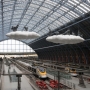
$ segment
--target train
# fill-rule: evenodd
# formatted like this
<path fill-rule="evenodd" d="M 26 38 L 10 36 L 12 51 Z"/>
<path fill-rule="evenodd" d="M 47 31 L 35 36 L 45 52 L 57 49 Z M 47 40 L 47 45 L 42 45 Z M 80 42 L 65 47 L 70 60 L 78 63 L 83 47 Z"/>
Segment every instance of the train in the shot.
<path fill-rule="evenodd" d="M 42 67 L 38 66 L 34 66 L 24 62 L 20 61 L 15 61 L 22 66 L 30 71 L 32 71 L 32 73 L 36 75 L 40 78 L 43 79 L 47 78 L 47 76 L 46 69 Z"/>
<path fill-rule="evenodd" d="M 70 69 L 70 73 L 71 75 L 76 77 L 77 76 L 79 75 L 77 74 L 75 69 Z"/>
<path fill-rule="evenodd" d="M 64 71 L 65 69 L 65 72 L 70 73 L 70 75 L 76 77 L 74 76 L 78 76 L 77 72 L 76 74 L 76 69 L 70 68 L 71 67 L 67 67 L 60 65 L 62 66 L 58 65 L 51 64 L 45 63 L 43 63 L 43 66 L 54 69 L 59 70 L 60 70 Z"/>
<path fill-rule="evenodd" d="M 68 67 L 65 67 L 65 71 L 71 74 L 71 76 L 74 76 L 75 77 L 79 75 L 76 73 L 76 69 Z"/>
<path fill-rule="evenodd" d="M 32 65 L 36 66 L 43 65 L 43 63 L 38 61 L 32 61 Z"/>
<path fill-rule="evenodd" d="M 75 77 L 79 75 L 76 73 L 76 69 L 73 68 L 70 68 L 70 67 L 59 66 L 60 65 L 48 64 L 48 63 L 42 63 L 42 62 L 34 61 L 32 62 L 32 65 L 29 64 L 28 63 L 25 63 L 21 61 L 18 61 L 18 62 L 21 62 L 24 63 L 24 66 L 25 64 L 28 64 L 28 65 L 25 66 L 28 66 L 28 68 L 27 68 L 28 70 L 32 70 L 34 73 L 36 73 L 40 78 L 46 78 L 48 76 L 46 75 L 46 69 L 45 69 L 42 67 L 45 70 L 45 72 L 43 77 L 43 72 L 40 70 L 41 67 L 39 67 L 39 65 L 42 65 L 46 67 L 48 67 L 53 69 L 60 69 L 60 70 L 65 70 L 65 72 L 67 72 L 70 73 L 70 75 Z M 34 71 L 34 69 L 36 70 Z M 37 72 L 38 70 L 39 72 Z M 39 68 L 39 69 L 36 69 Z M 33 69 L 33 68 L 35 68 Z M 41 72 L 41 73 L 40 72 Z"/>

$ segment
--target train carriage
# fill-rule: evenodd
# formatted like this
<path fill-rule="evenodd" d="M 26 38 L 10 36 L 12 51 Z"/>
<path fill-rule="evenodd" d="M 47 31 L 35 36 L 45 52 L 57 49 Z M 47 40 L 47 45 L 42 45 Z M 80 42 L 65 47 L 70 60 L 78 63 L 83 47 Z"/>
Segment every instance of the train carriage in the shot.
<path fill-rule="evenodd" d="M 32 73 L 38 75 L 39 78 L 47 78 L 47 76 L 46 69 L 42 67 L 38 66 L 33 66 L 27 63 L 21 61 L 17 61 L 17 63 L 18 63 L 22 66 L 30 71 L 34 72 Z"/>

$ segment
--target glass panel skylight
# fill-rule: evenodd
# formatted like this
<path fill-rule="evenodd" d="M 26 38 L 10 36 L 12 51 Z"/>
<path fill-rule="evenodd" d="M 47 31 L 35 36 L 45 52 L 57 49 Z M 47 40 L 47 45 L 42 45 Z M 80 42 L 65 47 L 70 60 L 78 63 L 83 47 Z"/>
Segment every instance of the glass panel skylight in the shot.
<path fill-rule="evenodd" d="M 1 42 L 0 43 L 0 52 L 11 52 L 9 53 L 14 52 L 34 52 L 34 50 L 24 43 L 16 40 L 11 39 L 9 40 L 5 40 Z"/>
<path fill-rule="evenodd" d="M 0 14 L 1 12 L 0 17 L 0 34 L 5 34 L 1 36 L 5 36 L 4 37 L 0 37 L 0 41 L 1 40 L 8 38 L 4 35 L 7 33 L 11 31 L 11 27 L 14 26 L 19 25 L 18 30 L 23 30 L 24 26 L 27 26 L 29 31 L 33 31 L 38 32 L 42 35 L 45 35 L 43 34 L 48 33 L 48 30 L 46 28 L 50 27 L 53 30 L 62 26 L 63 25 L 64 25 L 70 22 L 75 20 L 75 19 L 80 17 L 90 12 L 90 1 L 88 0 L 83 0 L 85 1 L 81 0 L 3 0 L 3 7 L 1 1 L 0 3 Z M 27 43 L 31 42 L 33 40 L 27 40 Z M 3 11 L 3 15 L 2 13 Z M 25 39 L 24 41 L 26 41 Z"/>

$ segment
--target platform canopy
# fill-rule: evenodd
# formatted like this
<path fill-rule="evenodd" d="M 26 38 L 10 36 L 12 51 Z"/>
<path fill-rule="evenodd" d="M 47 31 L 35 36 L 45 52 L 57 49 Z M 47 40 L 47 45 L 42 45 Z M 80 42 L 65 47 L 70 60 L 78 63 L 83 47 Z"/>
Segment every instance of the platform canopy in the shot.
<path fill-rule="evenodd" d="M 28 29 L 29 31 L 33 31 L 39 34 L 42 36 L 48 33 L 49 32 L 48 27 L 53 31 L 54 30 L 62 26 L 68 24 L 66 23 L 73 22 L 76 18 L 83 17 L 84 17 L 85 14 L 90 12 L 90 0 L 0 0 L 0 41 L 4 40 L 9 38 L 5 35 L 10 32 L 11 32 L 11 28 L 16 26 L 19 25 L 17 29 L 19 31 L 23 31 L 25 26 L 29 28 Z M 23 42 L 29 43 L 36 39 L 27 39 L 29 40 L 24 39 Z"/>

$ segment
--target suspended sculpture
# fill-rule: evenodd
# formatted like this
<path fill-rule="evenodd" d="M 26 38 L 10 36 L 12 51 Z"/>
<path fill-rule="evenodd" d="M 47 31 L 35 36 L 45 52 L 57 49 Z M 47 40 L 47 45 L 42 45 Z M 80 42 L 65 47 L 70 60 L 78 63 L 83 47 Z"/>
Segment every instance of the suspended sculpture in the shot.
<path fill-rule="evenodd" d="M 40 35 L 35 32 L 23 31 L 14 31 L 16 32 L 11 32 L 6 34 L 6 36 L 10 37 L 8 38 L 17 39 L 34 39 L 39 37 Z"/>
<path fill-rule="evenodd" d="M 54 36 L 50 36 L 45 39 L 50 42 L 56 43 L 69 44 L 74 44 L 79 43 L 84 41 L 84 39 L 82 37 L 73 35 L 52 35 Z"/>
<path fill-rule="evenodd" d="M 13 32 L 10 32 L 5 35 L 8 37 L 14 39 L 34 39 L 39 37 L 40 35 L 35 32 L 30 32 L 28 31 L 28 27 L 24 27 L 25 31 L 17 31 L 18 24 L 17 26 L 12 28 Z"/>
<path fill-rule="evenodd" d="M 48 36 L 46 39 L 47 41 L 55 43 L 68 44 L 75 44 L 83 42 L 84 40 L 82 37 L 74 35 L 68 35 L 58 34 L 60 35 L 56 35 Z M 51 34 L 51 30 L 49 28 L 49 30 Z"/>

